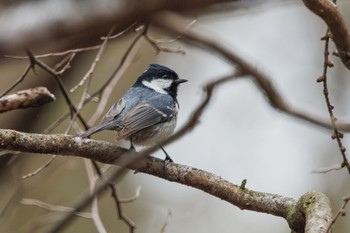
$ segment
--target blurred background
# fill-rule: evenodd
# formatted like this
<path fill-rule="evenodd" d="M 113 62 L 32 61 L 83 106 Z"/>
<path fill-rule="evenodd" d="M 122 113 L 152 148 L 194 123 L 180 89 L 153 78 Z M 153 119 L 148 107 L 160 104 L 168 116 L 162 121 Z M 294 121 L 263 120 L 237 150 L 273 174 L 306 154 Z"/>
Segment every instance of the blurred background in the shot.
<path fill-rule="evenodd" d="M 282 195 L 296 199 L 308 191 L 323 191 L 330 199 L 335 213 L 343 203 L 342 198 L 350 194 L 349 175 L 345 169 L 324 174 L 313 174 L 312 170 L 331 166 L 342 161 L 336 142 L 331 139 L 332 132 L 298 120 L 272 109 L 262 94 L 249 79 L 240 79 L 226 84 L 217 89 L 213 100 L 201 118 L 200 123 L 191 133 L 166 148 L 175 162 L 209 171 L 235 184 L 239 184 L 246 178 L 248 189 Z M 322 74 L 324 42 L 319 39 L 327 32 L 325 24 L 299 1 L 276 2 L 271 1 L 265 4 L 199 16 L 193 28 L 212 37 L 243 57 L 261 71 L 267 74 L 290 104 L 318 116 L 328 117 L 322 85 L 315 81 Z M 166 228 L 166 233 L 215 232 L 290 232 L 287 222 L 281 218 L 265 214 L 245 211 L 201 191 L 144 174 L 129 172 L 123 179 L 116 183 L 119 195 L 126 198 L 134 195 L 137 188 L 141 187 L 140 197 L 132 203 L 122 205 L 124 213 L 137 224 L 137 232 L 152 233 L 161 231 L 169 211 L 171 215 Z M 62 214 L 31 205 L 19 204 L 23 198 L 32 198 L 56 205 L 73 206 L 88 193 L 88 179 L 82 158 L 58 157 L 50 166 L 35 176 L 27 179 L 20 178 L 37 169 L 49 159 L 49 155 L 23 154 L 12 156 L 1 156 L 0 208 L 2 212 L 0 219 L 0 232 L 44 232 L 50 225 L 50 217 Z M 165 46 L 185 49 L 186 55 L 158 52 L 144 39 L 139 45 L 131 64 L 115 88 L 107 106 L 108 109 L 152 62 L 170 67 L 189 82 L 180 87 L 179 96 L 180 109 L 178 127 L 184 124 L 196 106 L 203 97 L 202 88 L 205 84 L 231 72 L 231 67 L 213 53 L 183 43 L 178 40 Z M 63 98 L 52 77 L 37 68 L 37 74 L 31 73 L 15 90 L 19 90 L 41 85 L 45 86 L 56 95 L 57 100 L 39 109 L 26 109 L 0 114 L 0 128 L 40 133 L 60 116 L 68 111 Z M 336 66 L 329 70 L 329 91 L 337 118 L 349 121 L 350 84 L 349 73 L 337 57 L 331 56 Z M 128 32 L 123 36 L 108 43 L 107 47 L 93 75 L 92 92 L 108 79 L 120 61 L 136 32 Z M 74 87 L 86 73 L 98 51 L 80 53 L 62 78 L 68 90 Z M 101 218 L 108 232 L 128 232 L 128 228 L 117 217 L 115 207 L 108 190 L 99 199 Z M 6 89 L 21 75 L 28 64 L 27 60 L 0 59 L 0 92 Z M 64 232 L 98 232 L 91 220 L 78 217 Z M 335 232 L 345 233 L 350 231 L 349 217 L 342 217 L 335 223 Z M 338 6 L 349 24 L 350 1 L 338 1 Z M 89 103 L 81 112 L 87 120 L 96 111 L 97 103 Z M 93 136 L 94 139 L 113 141 L 113 132 L 103 132 Z M 169 38 L 150 27 L 150 36 L 159 39 Z M 68 125 L 67 120 L 51 133 L 63 133 Z M 76 104 L 82 92 L 82 87 L 70 95 Z M 345 135 L 343 142 L 346 148 L 350 147 L 348 135 Z M 37 51 L 43 53 L 54 52 L 47 47 Z M 159 152 L 154 155 L 163 159 L 163 154 Z M 53 58 L 44 61 L 55 63 Z M 40 225 L 47 218 L 47 224 Z M 330 51 L 335 50 L 332 44 Z"/>

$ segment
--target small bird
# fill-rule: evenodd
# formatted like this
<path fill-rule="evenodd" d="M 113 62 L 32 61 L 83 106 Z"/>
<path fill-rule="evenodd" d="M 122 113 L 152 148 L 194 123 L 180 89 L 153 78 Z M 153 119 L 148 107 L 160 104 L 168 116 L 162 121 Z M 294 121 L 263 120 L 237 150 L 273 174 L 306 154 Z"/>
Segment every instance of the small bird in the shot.
<path fill-rule="evenodd" d="M 177 93 L 179 84 L 186 82 L 189 80 L 179 78 L 176 72 L 164 66 L 157 64 L 151 64 L 149 67 L 128 90 L 109 110 L 100 124 L 90 129 L 79 135 L 80 137 L 84 138 L 103 130 L 115 130 L 117 133 L 116 140 L 126 139 L 130 141 L 130 149 L 134 149 L 134 145 L 151 146 L 158 144 L 162 140 L 170 136 L 173 132 L 176 125 L 179 106 L 177 99 Z M 164 161 L 166 166 L 167 163 L 173 161 L 161 145 L 159 145 L 166 157 Z"/>

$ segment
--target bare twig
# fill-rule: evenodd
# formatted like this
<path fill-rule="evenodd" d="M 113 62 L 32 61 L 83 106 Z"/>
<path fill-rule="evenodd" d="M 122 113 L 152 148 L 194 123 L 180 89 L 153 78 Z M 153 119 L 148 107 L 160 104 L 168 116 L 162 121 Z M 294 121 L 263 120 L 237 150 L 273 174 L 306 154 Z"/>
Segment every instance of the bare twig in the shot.
<path fill-rule="evenodd" d="M 161 233 L 165 233 L 166 229 L 166 228 L 168 225 L 170 221 L 171 217 L 171 212 L 172 211 L 168 210 L 168 213 L 165 220 L 160 232 Z"/>
<path fill-rule="evenodd" d="M 76 54 L 77 53 L 73 53 L 69 55 L 67 55 L 64 59 L 63 58 L 61 62 L 55 65 L 54 69 L 57 70 L 59 68 L 65 63 L 65 64 L 62 68 L 62 69 L 57 72 L 62 75 L 64 72 L 70 68 L 72 67 L 70 65 L 74 58 L 75 58 Z"/>
<path fill-rule="evenodd" d="M 42 200 L 24 198 L 24 199 L 21 200 L 21 204 L 28 205 L 32 205 L 37 206 L 44 209 L 52 211 L 68 213 L 68 212 L 72 212 L 74 209 L 70 207 L 55 205 L 50 204 L 46 202 L 40 201 Z M 75 215 L 78 216 L 90 219 L 92 218 L 91 213 L 85 212 L 76 212 Z"/>
<path fill-rule="evenodd" d="M 342 142 L 343 134 L 343 133 L 338 130 L 336 125 L 336 121 L 337 119 L 334 114 L 334 105 L 332 105 L 330 100 L 328 88 L 327 75 L 328 67 L 332 67 L 334 63 L 329 60 L 329 41 L 330 37 L 329 36 L 330 32 L 328 28 L 326 34 L 322 39 L 325 41 L 324 54 L 324 56 L 323 73 L 321 77 L 317 79 L 317 82 L 322 82 L 323 84 L 323 92 L 328 111 L 331 123 L 333 128 L 333 132 L 332 139 L 336 139 L 340 153 L 341 153 L 343 160 L 341 167 L 346 167 L 348 171 L 349 175 L 350 173 L 350 165 L 347 158 L 346 153 L 346 149 Z"/>
<path fill-rule="evenodd" d="M 332 226 L 336 221 L 340 215 L 343 216 L 347 215 L 346 214 L 345 208 L 348 203 L 349 203 L 350 199 L 350 195 L 344 198 L 343 199 L 343 204 L 336 214 L 327 228 L 327 229 L 326 233 L 331 233 L 332 227 Z"/>
<path fill-rule="evenodd" d="M 186 51 L 180 47 L 175 48 L 171 47 L 163 47 L 158 44 L 171 43 L 172 43 L 180 39 L 181 39 L 182 35 L 179 35 L 172 39 L 166 40 L 160 39 L 156 39 L 152 38 L 149 34 L 149 25 L 145 25 L 144 34 L 143 32 L 144 37 L 154 48 L 157 52 L 157 53 L 162 52 L 179 53 L 183 55 L 187 54 L 186 53 Z M 189 29 L 196 21 L 194 18 L 185 28 L 185 30 Z"/>
<path fill-rule="evenodd" d="M 98 52 L 94 60 L 86 74 L 84 76 L 79 83 L 70 90 L 70 92 L 73 92 L 80 87 L 88 80 L 88 82 L 86 90 L 88 89 L 91 81 L 91 78 L 96 66 L 100 59 L 105 49 L 106 45 L 109 40 L 110 36 L 112 33 L 114 29 L 112 28 L 109 32 L 107 36 L 103 41 L 99 48 Z M 85 91 L 83 95 L 83 99 L 85 99 L 85 95 L 87 91 Z M 82 104 L 82 101 L 81 102 Z"/>
<path fill-rule="evenodd" d="M 57 57 L 68 55 L 75 53 L 87 52 L 88 51 L 96 50 L 100 48 L 100 45 L 96 45 L 94 46 L 72 49 L 60 52 L 48 53 L 47 54 L 35 55 L 35 58 L 39 59 L 40 58 Z M 19 56 L 5 55 L 3 56 L 7 58 L 18 59 L 27 59 L 30 57 L 26 56 Z"/>
<path fill-rule="evenodd" d="M 36 88 L 32 88 L 16 92 L 17 93 L 5 96 L 4 96 L 0 98 L 0 113 L 12 110 L 23 108 L 32 108 L 39 107 L 43 105 L 51 102 L 55 100 L 55 96 L 51 93 L 49 91 L 46 87 L 34 87 Z"/>
<path fill-rule="evenodd" d="M 136 23 L 137 22 L 135 22 L 131 24 L 123 30 L 116 34 L 109 36 L 109 40 L 111 40 L 119 37 L 123 35 L 130 30 L 135 27 Z M 102 37 L 99 39 L 104 40 L 106 39 L 106 37 Z"/>
<path fill-rule="evenodd" d="M 157 53 L 161 52 L 178 53 L 182 55 L 185 55 L 186 53 L 186 51 L 180 47 L 175 48 L 171 47 L 163 47 L 161 46 L 155 41 L 146 33 L 145 32 L 144 37 L 152 46 L 156 51 Z"/>
<path fill-rule="evenodd" d="M 68 133 L 75 122 L 75 120 L 83 106 L 85 101 L 87 98 L 86 97 L 88 94 L 89 88 L 91 83 L 92 75 L 95 69 L 96 65 L 100 59 L 100 58 L 109 39 L 109 37 L 112 33 L 113 31 L 113 27 L 109 32 L 107 37 L 103 42 L 101 45 L 95 58 L 89 69 L 82 79 L 79 83 L 79 84 L 72 88 L 71 91 L 72 92 L 83 85 L 86 80 L 87 82 L 87 83 L 86 87 L 85 87 L 79 103 L 78 106 L 75 111 L 67 130 Z"/>
<path fill-rule="evenodd" d="M 29 72 L 32 67 L 30 66 L 32 65 L 28 65 L 23 73 L 19 79 L 15 82 L 6 90 L 0 95 L 0 98 L 4 96 L 14 89 L 18 84 L 22 82 Z"/>
<path fill-rule="evenodd" d="M 335 165 L 328 167 L 322 168 L 318 168 L 311 171 L 313 173 L 327 173 L 331 171 L 337 171 L 343 168 L 342 164 L 335 164 Z"/>
<path fill-rule="evenodd" d="M 122 210 L 121 202 L 118 195 L 116 187 L 110 182 L 108 183 L 110 183 L 109 187 L 110 187 L 112 192 L 112 196 L 114 197 L 119 219 L 123 220 L 128 226 L 129 228 L 129 232 L 132 233 L 134 232 L 136 228 L 136 224 L 130 219 L 126 216 Z"/>
<path fill-rule="evenodd" d="M 94 199 L 92 202 L 91 207 L 91 211 L 92 219 L 99 233 L 107 233 L 107 231 L 104 226 L 101 220 L 98 207 L 98 199 L 96 195 Z M 89 180 L 90 185 L 89 186 L 89 190 L 91 194 L 93 193 L 96 185 L 97 181 L 94 174 L 92 164 L 90 160 L 85 159 L 84 162 L 86 170 L 87 175 Z"/>
<path fill-rule="evenodd" d="M 35 58 L 35 56 L 28 50 L 26 50 L 28 56 L 30 60 L 32 66 L 33 68 L 36 64 L 37 65 L 47 72 L 53 76 L 61 91 L 67 104 L 69 107 L 71 115 L 72 118 L 75 112 L 77 112 L 75 107 L 72 102 L 64 85 L 61 79 L 61 74 L 57 72 L 43 62 Z M 86 129 L 87 127 L 87 125 L 85 121 L 81 116 L 80 113 L 77 113 L 77 116 Z"/>
<path fill-rule="evenodd" d="M 131 220 L 123 213 L 121 205 L 122 201 L 119 199 L 116 187 L 113 183 L 106 180 L 103 174 L 96 161 L 92 160 L 90 160 L 91 163 L 95 169 L 96 172 L 99 178 L 105 182 L 109 183 L 108 184 L 107 186 L 111 191 L 111 195 L 115 203 L 119 219 L 121 219 L 129 228 L 129 232 L 132 233 L 134 232 L 136 228 L 136 224 Z"/>
<path fill-rule="evenodd" d="M 41 172 L 42 170 L 49 166 L 52 162 L 53 161 L 54 161 L 57 155 L 52 155 L 52 157 L 44 164 L 38 168 L 34 171 L 22 176 L 22 179 L 26 179 L 34 176 Z"/>
<path fill-rule="evenodd" d="M 119 201 L 121 203 L 129 203 L 133 202 L 139 198 L 140 196 L 141 190 L 141 186 L 138 186 L 135 191 L 135 192 L 134 196 L 126 198 L 121 199 L 120 197 Z"/>
<path fill-rule="evenodd" d="M 142 37 L 142 35 L 140 32 L 134 39 L 123 56 L 120 63 L 111 76 L 105 83 L 105 84 L 100 87 L 92 96 L 96 96 L 100 94 L 101 94 L 101 98 L 100 99 L 99 104 L 93 116 L 89 119 L 88 123 L 91 125 L 95 124 L 95 123 L 104 111 L 105 108 L 107 104 L 108 99 L 112 92 L 115 86 L 119 80 L 131 63 L 131 62 L 137 51 L 137 46 L 139 41 Z"/>

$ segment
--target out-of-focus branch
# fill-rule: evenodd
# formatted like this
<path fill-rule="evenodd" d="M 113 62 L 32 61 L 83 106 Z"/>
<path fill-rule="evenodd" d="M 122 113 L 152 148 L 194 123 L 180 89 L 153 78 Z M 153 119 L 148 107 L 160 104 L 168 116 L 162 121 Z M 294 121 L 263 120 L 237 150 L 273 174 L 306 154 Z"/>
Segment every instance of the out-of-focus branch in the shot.
<path fill-rule="evenodd" d="M 220 3 L 231 2 L 235 2 L 238 0 L 194 0 L 190 1 L 182 0 L 177 1 L 167 0 L 141 0 L 137 1 L 121 0 L 105 0 L 103 1 L 40 1 L 28 2 L 15 5 L 1 12 L 0 23 L 0 54 L 31 47 L 38 44 L 42 47 L 49 43 L 54 39 L 67 37 L 78 36 L 82 39 L 88 40 L 92 36 L 107 32 L 110 28 L 116 24 L 116 32 L 122 31 L 129 25 L 136 21 L 140 20 L 161 10 L 188 11 L 202 9 L 206 7 Z"/>
<path fill-rule="evenodd" d="M 338 10 L 337 6 L 333 2 L 329 0 L 303 0 L 304 4 L 314 13 L 323 19 L 327 25 L 331 33 L 331 37 L 335 44 L 338 51 L 338 54 L 345 66 L 350 70 L 350 37 L 348 29 L 344 19 Z"/>
<path fill-rule="evenodd" d="M 22 133 L 12 130 L 0 130 L 0 149 L 13 150 L 19 150 L 24 152 L 45 153 L 52 153 L 64 155 L 78 156 L 93 159 L 103 163 L 127 165 L 128 168 L 144 173 L 152 175 L 171 181 L 194 187 L 226 201 L 242 209 L 252 210 L 286 218 L 291 228 L 297 232 L 303 232 L 304 226 L 317 226 L 318 232 L 326 232 L 321 229 L 327 229 L 328 224 L 332 221 L 332 215 L 330 207 L 326 197 L 319 193 L 310 193 L 303 197 L 299 200 L 300 204 L 297 205 L 294 199 L 278 195 L 254 191 L 231 183 L 211 173 L 184 165 L 173 163 L 169 163 L 165 170 L 163 160 L 149 156 L 138 158 L 138 153 L 126 153 L 128 150 L 107 142 L 80 138 L 63 135 L 49 135 Z M 304 232 L 317 232 L 309 230 Z M 317 218 L 313 216 L 321 216 L 323 217 Z"/>
<path fill-rule="evenodd" d="M 0 113 L 16 109 L 25 108 L 35 107 L 39 107 L 43 105 L 51 102 L 55 100 L 55 96 L 45 87 L 34 87 L 36 88 L 32 88 L 24 90 L 19 91 L 14 94 L 7 95 L 0 98 Z"/>
<path fill-rule="evenodd" d="M 261 90 L 261 91 L 267 98 L 271 106 L 289 115 L 310 123 L 333 130 L 333 127 L 326 118 L 321 118 L 301 110 L 289 104 L 278 91 L 270 80 L 270 78 L 250 64 L 237 54 L 232 51 L 221 43 L 210 37 L 201 33 L 196 32 L 193 30 L 185 30 L 188 20 L 184 19 L 184 17 L 172 12 L 162 12 L 152 17 L 150 20 L 153 24 L 158 26 L 172 33 L 183 35 L 183 39 L 187 39 L 186 41 L 194 44 L 197 46 L 209 49 L 221 56 L 234 67 L 238 67 L 246 74 L 250 76 Z M 337 128 L 349 132 L 350 130 L 350 124 L 345 122 L 338 121 L 336 124 Z"/>
<path fill-rule="evenodd" d="M 27 199 L 25 198 L 20 201 L 21 204 L 37 206 L 39 207 L 50 211 L 65 212 L 65 213 L 70 212 L 74 210 L 73 208 L 64 206 L 54 205 L 44 202 L 40 200 L 32 199 Z M 91 213 L 87 212 L 76 212 L 75 215 L 86 218 L 92 218 Z"/>

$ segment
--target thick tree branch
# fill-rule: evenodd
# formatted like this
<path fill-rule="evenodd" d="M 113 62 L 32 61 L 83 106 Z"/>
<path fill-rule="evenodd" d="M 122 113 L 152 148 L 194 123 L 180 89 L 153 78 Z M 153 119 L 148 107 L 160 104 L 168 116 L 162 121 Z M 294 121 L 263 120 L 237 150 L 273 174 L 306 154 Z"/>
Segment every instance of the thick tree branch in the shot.
<path fill-rule="evenodd" d="M 282 217 L 287 219 L 291 227 L 295 227 L 296 223 L 302 224 L 302 226 L 297 224 L 301 230 L 305 224 L 304 216 L 312 213 L 304 213 L 294 214 L 289 211 L 300 211 L 294 208 L 296 203 L 293 199 L 276 195 L 249 190 L 242 186 L 235 185 L 213 174 L 187 166 L 173 163 L 170 163 L 165 171 L 164 165 L 162 160 L 148 156 L 140 156 L 154 152 L 156 147 L 148 149 L 139 153 L 132 152 L 130 153 L 125 149 L 110 143 L 87 139 L 82 140 L 81 138 L 62 135 L 48 135 L 23 133 L 11 130 L 0 130 L 0 150 L 7 150 L 38 153 L 48 153 L 66 155 L 73 155 L 93 159 L 100 162 L 125 166 L 131 169 L 190 186 L 201 190 L 235 205 L 240 208 L 267 213 Z M 211 98 L 215 86 L 219 84 L 223 83 L 243 74 L 242 72 L 237 72 L 236 74 L 225 77 L 208 84 L 205 88 L 207 96 L 197 108 L 189 120 L 176 134 L 164 141 L 164 145 L 180 138 L 197 124 L 198 120 Z M 83 207 L 93 199 L 93 194 L 77 206 L 76 211 L 80 211 Z M 70 220 L 68 216 L 55 227 L 52 232 L 56 232 Z M 103 185 L 96 189 L 100 192 L 105 189 Z M 288 216 L 296 216 L 297 218 L 288 218 Z M 121 171 L 112 177 L 116 177 Z M 308 217 L 306 217 L 306 226 L 307 224 Z"/>
<path fill-rule="evenodd" d="M 0 113 L 16 109 L 25 108 L 35 107 L 39 107 L 43 105 L 51 102 L 55 100 L 55 96 L 45 87 L 34 87 L 36 88 L 32 88 L 24 90 L 19 91 L 14 94 L 7 95 L 0 98 Z"/>
<path fill-rule="evenodd" d="M 25 152 L 42 153 L 53 153 L 63 155 L 78 156 L 95 160 L 104 163 L 119 165 L 126 165 L 130 169 L 196 188 L 228 202 L 242 209 L 256 211 L 266 213 L 285 218 L 288 222 L 291 228 L 297 232 L 302 232 L 305 226 L 305 232 L 316 232 L 313 228 L 317 226 L 318 232 L 324 232 L 328 225 L 332 220 L 332 215 L 328 200 L 322 193 L 310 193 L 302 197 L 297 204 L 292 198 L 284 197 L 279 195 L 255 191 L 233 184 L 226 180 L 220 177 L 208 172 L 188 166 L 174 163 L 169 163 L 166 170 L 164 168 L 163 160 L 149 156 L 138 158 L 138 153 L 127 153 L 128 150 L 107 142 L 81 138 L 63 135 L 48 135 L 24 133 L 12 130 L 0 130 L 0 150 L 12 150 Z M 312 229 L 307 230 L 307 226 L 312 226 Z"/>

